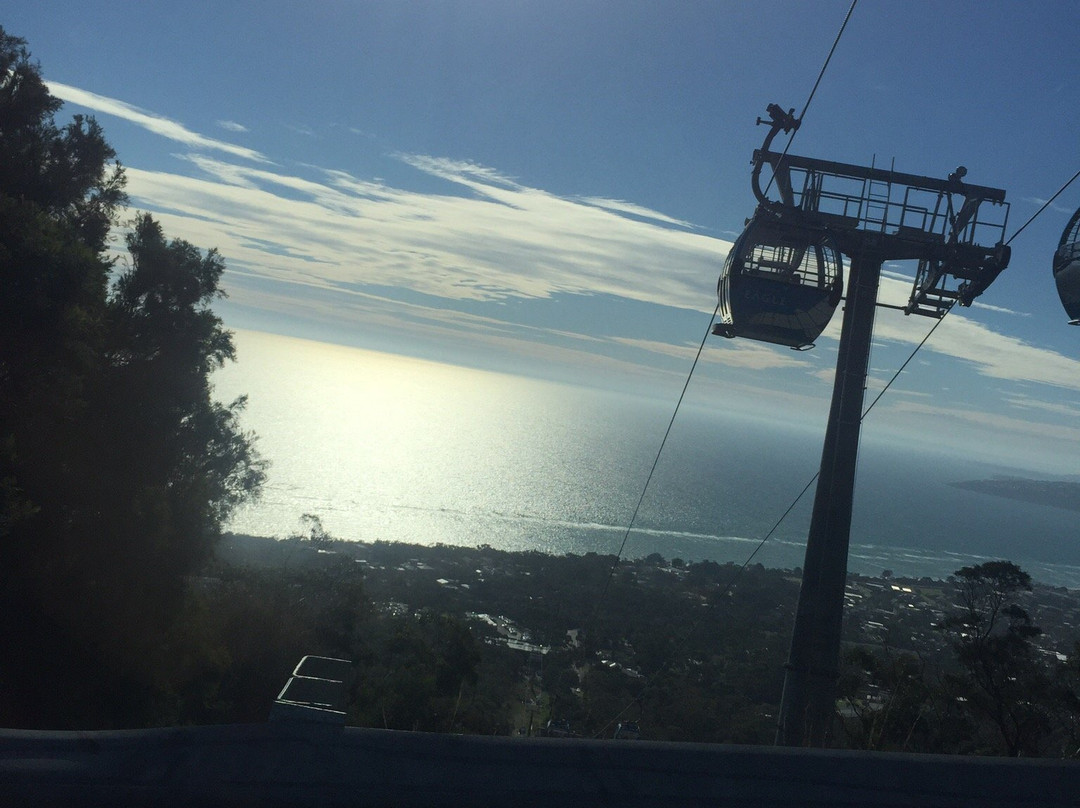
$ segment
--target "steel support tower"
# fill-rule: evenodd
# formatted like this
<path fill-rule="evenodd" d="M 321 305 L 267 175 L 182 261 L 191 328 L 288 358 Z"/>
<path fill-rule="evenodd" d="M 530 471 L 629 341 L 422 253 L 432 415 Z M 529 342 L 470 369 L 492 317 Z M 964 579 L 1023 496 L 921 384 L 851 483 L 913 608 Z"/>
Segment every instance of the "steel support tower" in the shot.
<path fill-rule="evenodd" d="M 798 121 L 775 105 L 769 105 L 772 128 L 763 148 L 754 152 L 753 189 L 758 202 L 791 224 L 793 230 L 825 227 L 848 262 L 848 280 L 834 385 L 804 562 L 801 586 L 778 723 L 777 745 L 823 747 L 830 743 L 835 705 L 855 476 L 867 372 L 882 265 L 887 261 L 918 261 L 914 282 L 905 313 L 941 318 L 954 304 L 969 305 L 1008 264 L 1009 251 L 1003 240 L 1008 211 L 1003 190 L 966 184 L 962 167 L 943 179 L 777 153 L 767 149 L 776 133 L 797 128 Z M 780 200 L 770 201 L 760 187 L 761 168 L 769 165 Z"/>

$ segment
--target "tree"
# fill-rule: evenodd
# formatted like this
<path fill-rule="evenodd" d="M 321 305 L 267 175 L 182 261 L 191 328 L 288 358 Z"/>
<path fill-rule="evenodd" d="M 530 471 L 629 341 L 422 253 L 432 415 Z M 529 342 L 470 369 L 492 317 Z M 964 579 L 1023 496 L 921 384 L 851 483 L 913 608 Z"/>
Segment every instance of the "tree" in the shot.
<path fill-rule="evenodd" d="M 1061 752 L 1062 757 L 1080 758 L 1080 642 L 1076 642 L 1071 653 L 1058 667 L 1054 679 L 1054 698 L 1059 706 L 1058 717 Z"/>
<path fill-rule="evenodd" d="M 0 697 L 0 716 L 37 709 L 40 721 L 51 720 L 40 703 L 24 704 L 28 692 L 62 691 L 63 665 L 75 670 L 88 656 L 70 642 L 64 615 L 75 611 L 75 593 L 67 588 L 79 559 L 68 555 L 82 517 L 94 510 L 83 483 L 94 474 L 93 453 L 87 443 L 89 417 L 95 405 L 93 389 L 101 374 L 107 286 L 111 264 L 104 252 L 106 236 L 117 207 L 123 203 L 123 173 L 95 120 L 78 117 L 62 128 L 53 121 L 61 102 L 50 95 L 22 40 L 0 29 L 0 290 L 0 537 L 0 637 L 8 652 L 0 662 L 0 676 L 6 684 Z M 63 711 L 63 695 L 51 702 Z"/>
<path fill-rule="evenodd" d="M 225 406 L 212 400 L 209 373 L 234 356 L 231 337 L 210 309 L 225 264 L 213 249 L 204 256 L 188 242 L 166 240 L 160 226 L 147 215 L 137 217 L 127 241 L 131 261 L 109 288 L 115 265 L 107 251 L 109 233 L 124 199 L 124 174 L 96 121 L 78 115 L 64 127 L 54 121 L 61 102 L 50 95 L 22 40 L 0 31 L 0 352 L 0 640 L 8 651 L 0 662 L 0 725 L 135 722 L 161 634 L 176 612 L 185 579 L 207 558 L 231 510 L 258 490 L 265 473 L 250 436 L 238 427 L 243 398 Z M 89 713 L 95 694 L 122 692 L 127 691 L 109 716 Z"/>
<path fill-rule="evenodd" d="M 1044 666 L 1040 663 L 1032 639 L 1042 633 L 1016 599 L 1020 593 L 1031 590 L 1031 576 L 1009 561 L 990 561 L 979 565 L 962 568 L 950 577 L 957 594 L 957 611 L 945 619 L 942 627 L 951 637 L 953 649 L 963 673 L 952 682 L 976 716 L 990 722 L 1000 737 L 1002 751 L 1011 756 L 1038 754 L 1041 738 L 1047 726 L 1045 702 L 1050 682 Z"/>
<path fill-rule="evenodd" d="M 32 493 L 63 485 L 56 456 L 68 442 L 78 418 L 86 408 L 86 382 L 97 371 L 97 341 L 100 335 L 110 263 L 103 255 L 106 235 L 117 207 L 125 201 L 123 173 L 95 120 L 78 116 L 62 129 L 53 120 L 62 102 L 50 95 L 22 40 L 0 29 L 0 290 L 0 415 L 0 540 L 4 540 L 14 524 L 32 515 L 39 506 Z"/>
<path fill-rule="evenodd" d="M 301 530 L 290 534 L 289 538 L 307 542 L 320 549 L 328 549 L 336 539 L 324 528 L 320 517 L 315 514 L 305 513 L 300 518 Z"/>
<path fill-rule="evenodd" d="M 215 249 L 204 255 L 186 240 L 167 240 L 160 225 L 146 214 L 139 215 L 126 239 L 132 263 L 117 281 L 109 301 L 111 331 L 107 354 L 108 364 L 107 395 L 113 406 L 111 438 L 123 467 L 115 469 L 118 476 L 126 472 L 128 484 L 161 499 L 173 526 L 170 564 L 187 571 L 205 561 L 225 522 L 236 506 L 257 492 L 265 476 L 265 465 L 254 451 L 253 436 L 240 430 L 238 418 L 247 400 L 242 397 L 225 406 L 211 399 L 210 373 L 236 357 L 232 337 L 209 306 L 214 299 L 224 296 L 217 286 L 226 265 Z"/>
<path fill-rule="evenodd" d="M 841 702 L 841 727 L 846 739 L 845 746 L 883 751 L 939 751 L 932 748 L 934 727 L 928 726 L 934 692 L 927 678 L 923 661 L 915 654 L 895 652 L 886 645 L 874 653 L 864 646 L 854 646 L 843 653 L 843 668 L 838 689 Z"/>
<path fill-rule="evenodd" d="M 9 35 L 0 26 L 0 188 L 7 201 L 17 201 L 27 209 L 42 213 L 74 233 L 77 239 L 95 253 L 103 249 L 117 207 L 124 203 L 124 175 L 121 167 L 114 162 L 115 153 L 105 140 L 101 129 L 94 119 L 77 115 L 63 128 L 56 126 L 53 117 L 63 103 L 50 94 L 40 75 L 40 67 L 30 59 L 25 40 Z"/>

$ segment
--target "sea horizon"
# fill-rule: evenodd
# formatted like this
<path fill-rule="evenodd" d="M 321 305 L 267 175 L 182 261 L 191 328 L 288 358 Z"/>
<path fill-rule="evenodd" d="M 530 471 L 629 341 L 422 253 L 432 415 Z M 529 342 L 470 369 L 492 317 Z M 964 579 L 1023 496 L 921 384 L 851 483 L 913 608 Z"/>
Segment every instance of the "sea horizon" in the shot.
<path fill-rule="evenodd" d="M 616 553 L 625 538 L 624 558 L 638 558 L 657 552 L 665 558 L 742 563 L 755 552 L 752 563 L 787 569 L 802 567 L 813 485 L 758 550 L 758 546 L 816 473 L 824 424 L 783 423 L 692 407 L 679 414 L 628 536 L 627 529 L 674 405 L 610 392 L 254 332 L 236 334 L 241 360 L 214 376 L 220 399 L 249 395 L 243 426 L 259 435 L 258 447 L 272 463 L 262 498 L 237 510 L 226 530 L 281 539 L 299 531 L 302 514 L 315 514 L 334 538 L 538 551 L 555 554 Z M 1012 559 L 1043 584 L 1080 588 L 1080 559 L 1071 512 L 955 488 L 950 483 L 1008 475 L 1033 477 L 1032 471 L 875 441 L 872 432 L 861 448 L 850 544 L 849 569 L 860 574 L 944 578 L 960 567 L 1000 558 Z"/>

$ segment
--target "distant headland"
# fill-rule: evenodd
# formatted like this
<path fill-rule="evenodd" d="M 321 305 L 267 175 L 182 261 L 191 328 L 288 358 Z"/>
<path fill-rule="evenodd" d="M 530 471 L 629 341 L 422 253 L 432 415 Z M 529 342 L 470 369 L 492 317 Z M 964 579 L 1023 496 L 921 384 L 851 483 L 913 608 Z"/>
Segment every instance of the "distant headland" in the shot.
<path fill-rule="evenodd" d="M 994 479 L 965 481 L 949 483 L 954 487 L 978 492 L 1009 499 L 1080 512 L 1080 482 L 1042 480 L 1013 477 L 999 477 Z"/>

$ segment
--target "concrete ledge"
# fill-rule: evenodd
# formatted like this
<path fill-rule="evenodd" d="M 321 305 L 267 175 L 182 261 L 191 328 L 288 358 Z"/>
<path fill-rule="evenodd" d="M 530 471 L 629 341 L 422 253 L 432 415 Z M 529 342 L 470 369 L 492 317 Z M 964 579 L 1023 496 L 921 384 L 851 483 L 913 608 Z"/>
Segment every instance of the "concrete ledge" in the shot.
<path fill-rule="evenodd" d="M 488 738 L 348 728 L 333 735 L 302 725 L 279 723 L 111 732 L 45 732 L 0 730 L 0 805 L 106 805 L 415 806 L 737 806 L 741 808 L 780 808 L 784 806 L 921 806 L 997 808 L 1080 806 L 1080 763 L 1072 761 L 950 757 L 755 747 L 582 740 Z"/>

